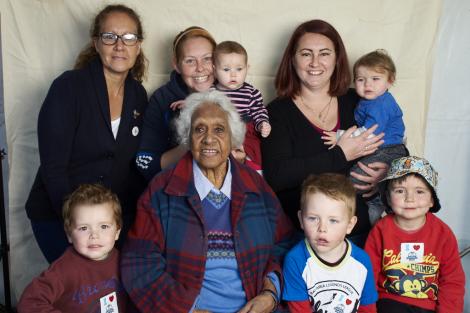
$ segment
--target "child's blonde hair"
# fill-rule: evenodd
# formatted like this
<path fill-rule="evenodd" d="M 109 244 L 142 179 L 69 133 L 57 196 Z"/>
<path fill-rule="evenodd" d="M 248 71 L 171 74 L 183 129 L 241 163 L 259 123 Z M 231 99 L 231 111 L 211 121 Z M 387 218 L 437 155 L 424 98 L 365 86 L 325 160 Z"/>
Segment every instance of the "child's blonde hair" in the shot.
<path fill-rule="evenodd" d="M 357 60 L 353 67 L 353 71 L 354 79 L 356 79 L 357 75 L 357 69 L 361 66 L 372 69 L 377 72 L 382 73 L 387 73 L 389 82 L 392 83 L 395 81 L 396 75 L 396 68 L 394 62 L 388 54 L 386 50 L 382 49 L 379 49 L 364 55 Z"/>
<path fill-rule="evenodd" d="M 305 179 L 302 185 L 301 198 L 301 210 L 305 210 L 308 202 L 308 197 L 316 193 L 323 194 L 328 197 L 335 200 L 344 202 L 350 216 L 351 217 L 355 215 L 356 207 L 356 192 L 350 180 L 344 175 L 332 173 L 324 173 L 326 174 L 315 175 L 311 175 Z"/>
<path fill-rule="evenodd" d="M 217 45 L 214 51 L 214 60 L 217 60 L 220 55 L 223 54 L 228 54 L 233 53 L 243 55 L 245 58 L 245 62 L 247 63 L 248 62 L 248 58 L 247 53 L 245 49 L 242 45 L 237 42 L 233 41 L 223 41 Z"/>
<path fill-rule="evenodd" d="M 72 231 L 73 213 L 76 208 L 83 205 L 97 205 L 106 203 L 110 204 L 113 211 L 114 218 L 118 229 L 121 229 L 122 225 L 121 206 L 118 197 L 110 190 L 99 184 L 82 184 L 71 194 L 67 198 L 63 206 L 62 212 L 64 223 L 64 229 L 68 234 Z"/>

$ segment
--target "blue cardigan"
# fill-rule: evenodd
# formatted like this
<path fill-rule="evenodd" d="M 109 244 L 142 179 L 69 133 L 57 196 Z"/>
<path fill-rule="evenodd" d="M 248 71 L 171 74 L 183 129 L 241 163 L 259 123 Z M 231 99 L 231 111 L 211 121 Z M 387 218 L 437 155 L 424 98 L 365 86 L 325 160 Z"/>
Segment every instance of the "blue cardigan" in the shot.
<path fill-rule="evenodd" d="M 86 68 L 64 72 L 52 84 L 41 108 L 38 120 L 38 137 L 40 160 L 40 166 L 26 205 L 26 210 L 29 218 L 35 220 L 49 220 L 60 219 L 64 197 L 74 190 L 81 183 L 101 183 L 117 194 L 121 202 L 124 216 L 135 214 L 136 200 L 145 187 L 145 181 L 135 167 L 135 156 L 139 143 L 144 114 L 147 104 L 147 94 L 142 85 L 129 74 L 125 81 L 124 98 L 120 124 L 116 140 L 112 132 L 106 83 L 100 58 L 95 58 Z"/>

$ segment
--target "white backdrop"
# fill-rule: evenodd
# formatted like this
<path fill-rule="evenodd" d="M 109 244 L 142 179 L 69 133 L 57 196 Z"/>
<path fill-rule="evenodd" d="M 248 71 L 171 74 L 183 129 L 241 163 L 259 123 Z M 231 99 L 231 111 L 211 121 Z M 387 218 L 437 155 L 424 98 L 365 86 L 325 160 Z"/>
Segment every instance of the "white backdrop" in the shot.
<path fill-rule="evenodd" d="M 413 154 L 422 155 L 424 150 L 427 107 L 431 93 L 431 82 L 434 59 L 434 47 L 441 10 L 441 0 L 333 0 L 255 1 L 243 0 L 235 2 L 211 0 L 149 1 L 122 1 L 136 9 L 143 19 L 146 36 L 143 48 L 150 61 L 149 80 L 144 84 L 150 94 L 167 79 L 170 71 L 171 42 L 176 33 L 191 25 L 203 26 L 211 32 L 217 41 L 236 40 L 244 45 L 249 54 L 250 70 L 248 80 L 263 92 L 267 104 L 274 96 L 273 79 L 283 50 L 291 33 L 298 24 L 309 19 L 320 18 L 328 21 L 335 26 L 342 36 L 348 51 L 351 64 L 362 54 L 378 48 L 386 48 L 394 59 L 398 70 L 397 81 L 391 90 L 404 110 L 409 148 Z M 18 297 L 26 284 L 47 266 L 37 247 L 24 211 L 24 204 L 38 166 L 36 127 L 38 111 L 52 80 L 62 72 L 72 67 L 74 60 L 87 41 L 91 18 L 107 1 L 86 0 L 78 1 L 43 0 L 0 0 L 5 96 L 5 108 L 10 171 L 9 192 L 10 233 L 12 268 L 13 294 Z M 446 192 L 455 198 L 464 197 L 464 181 L 452 190 L 439 189 L 444 203 L 453 205 L 445 210 L 445 221 L 451 215 L 457 217 L 449 222 L 461 240 L 470 239 L 458 217 L 464 212 L 463 199 L 453 203 L 447 202 Z M 434 152 L 426 146 L 426 152 L 437 165 L 442 177 L 456 177 L 463 172 L 461 168 L 453 173 L 438 162 L 438 151 L 442 151 L 441 137 L 432 143 L 429 137 L 427 145 L 436 145 Z M 454 11 L 464 15 L 463 9 L 468 1 L 446 1 L 456 3 Z M 451 28 L 440 35 L 444 38 L 450 35 L 461 36 L 463 30 Z M 440 112 L 435 112 L 432 104 L 430 113 L 440 116 Z M 454 145 L 445 150 L 459 152 Z M 463 100 L 455 87 L 454 96 Z M 458 157 L 463 162 L 466 154 L 462 152 Z M 462 64 L 457 64 L 454 69 L 463 70 Z M 463 65 L 465 50 L 460 50 Z M 442 135 L 438 124 L 435 132 Z M 454 127 L 456 131 L 463 131 L 463 127 Z M 453 116 L 463 117 L 456 111 Z M 448 14 L 447 21 L 453 21 Z M 454 38 L 453 42 L 462 43 Z M 430 123 L 427 128 L 432 132 Z M 451 101 L 454 105 L 460 101 Z"/>
<path fill-rule="evenodd" d="M 470 213 L 469 209 L 470 197 L 469 189 L 470 181 L 470 100 L 465 94 L 470 85 L 470 62 L 469 58 L 470 44 L 470 0 L 446 0 L 444 3 L 436 45 L 436 61 L 434 66 L 425 139 L 425 155 L 440 173 L 438 192 L 443 208 L 438 214 L 453 230 L 457 236 L 461 250 L 470 245 Z M 466 291 L 465 312 L 470 312 L 470 254 L 462 259 L 466 274 Z"/>

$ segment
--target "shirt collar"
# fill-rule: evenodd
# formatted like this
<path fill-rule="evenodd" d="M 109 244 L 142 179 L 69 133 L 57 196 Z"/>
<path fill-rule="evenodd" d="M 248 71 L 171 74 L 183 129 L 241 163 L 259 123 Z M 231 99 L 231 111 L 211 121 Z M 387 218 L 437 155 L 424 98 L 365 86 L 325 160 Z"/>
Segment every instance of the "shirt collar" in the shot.
<path fill-rule="evenodd" d="M 193 171 L 194 181 L 195 187 L 199 195 L 201 201 L 208 195 L 211 190 L 213 190 L 218 193 L 222 192 L 226 196 L 231 200 L 231 187 L 232 179 L 231 168 L 231 164 L 230 160 L 227 160 L 228 164 L 227 169 L 227 173 L 225 177 L 224 182 L 220 190 L 215 187 L 207 178 L 202 172 L 196 161 L 193 158 Z"/>

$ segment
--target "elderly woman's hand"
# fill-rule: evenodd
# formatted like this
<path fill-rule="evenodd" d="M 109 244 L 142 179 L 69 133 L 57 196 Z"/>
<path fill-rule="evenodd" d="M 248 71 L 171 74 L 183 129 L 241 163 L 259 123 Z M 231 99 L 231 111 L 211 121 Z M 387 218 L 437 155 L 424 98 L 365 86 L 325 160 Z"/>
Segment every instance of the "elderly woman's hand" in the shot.
<path fill-rule="evenodd" d="M 389 167 L 386 163 L 378 162 L 374 162 L 366 165 L 358 161 L 358 166 L 368 175 L 362 175 L 355 172 L 351 172 L 350 175 L 359 180 L 365 183 L 364 185 L 355 184 L 354 187 L 358 190 L 365 192 L 362 196 L 365 197 L 369 197 L 376 193 L 378 184 L 385 176 L 387 172 Z"/>
<path fill-rule="evenodd" d="M 247 303 L 238 313 L 268 313 L 273 311 L 276 306 L 276 304 L 272 296 L 271 295 L 266 293 L 262 293 L 254 298 L 248 302 Z"/>
<path fill-rule="evenodd" d="M 337 144 L 342 150 L 347 160 L 350 161 L 374 153 L 378 148 L 378 147 L 384 143 L 383 138 L 384 134 L 374 135 L 373 132 L 377 129 L 378 125 L 374 125 L 360 135 L 355 137 L 351 136 L 358 127 L 354 126 L 345 131 L 345 132 L 338 141 Z"/>
<path fill-rule="evenodd" d="M 237 313 L 266 313 L 273 312 L 277 305 L 272 293 L 277 294 L 276 289 L 274 285 L 269 278 L 265 277 L 263 285 L 263 291 L 258 295 L 246 303 L 246 305 Z"/>

